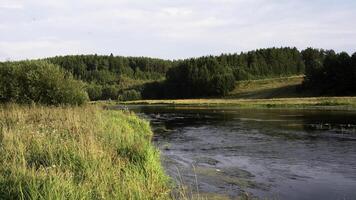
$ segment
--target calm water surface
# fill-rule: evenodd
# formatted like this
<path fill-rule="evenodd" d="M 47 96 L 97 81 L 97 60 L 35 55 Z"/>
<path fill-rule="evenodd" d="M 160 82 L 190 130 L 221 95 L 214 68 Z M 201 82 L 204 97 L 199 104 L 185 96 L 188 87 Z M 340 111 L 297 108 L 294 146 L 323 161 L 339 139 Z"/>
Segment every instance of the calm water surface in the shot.
<path fill-rule="evenodd" d="M 289 110 L 253 110 L 226 108 L 175 107 L 165 106 L 130 106 L 129 108 L 150 121 L 155 133 L 155 143 L 162 152 L 164 166 L 168 174 L 176 180 L 182 182 L 193 190 L 202 194 L 221 195 L 232 199 L 246 192 L 256 197 L 274 199 L 310 200 L 321 199 L 356 199 L 356 112 Z"/>

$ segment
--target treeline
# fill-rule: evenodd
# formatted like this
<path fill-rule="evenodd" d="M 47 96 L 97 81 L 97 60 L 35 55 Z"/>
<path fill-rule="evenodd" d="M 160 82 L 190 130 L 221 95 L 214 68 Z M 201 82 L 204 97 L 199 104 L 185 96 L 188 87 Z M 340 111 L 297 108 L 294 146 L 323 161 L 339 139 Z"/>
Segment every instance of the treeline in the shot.
<path fill-rule="evenodd" d="M 211 57 L 203 57 L 196 59 L 185 60 L 178 62 L 176 66 L 171 68 L 167 73 L 165 81 L 146 84 L 143 90 L 143 98 L 189 98 L 209 96 L 224 96 L 235 87 L 235 78 L 232 69 L 226 65 L 221 65 L 215 57 L 209 56 Z"/>
<path fill-rule="evenodd" d="M 305 67 L 301 53 L 295 48 L 272 48 L 268 49 L 262 49 L 239 54 L 223 54 L 219 56 L 212 56 L 176 61 L 174 67 L 170 68 L 166 75 L 166 80 L 162 82 L 146 84 L 143 91 L 143 98 L 189 98 L 213 96 L 223 96 L 234 89 L 236 80 L 246 80 L 287 76 L 303 74 Z"/>
<path fill-rule="evenodd" d="M 213 56 L 174 61 L 142 57 L 136 57 L 108 56 L 89 55 L 69 56 L 64 56 L 49 58 L 47 60 L 62 67 L 73 74 L 77 78 L 87 83 L 87 91 L 91 100 L 104 100 L 109 99 L 132 100 L 142 98 L 188 98 L 207 96 L 219 96 L 224 95 L 234 87 L 230 85 L 233 80 L 245 80 L 285 76 L 300 74 L 304 74 L 304 64 L 300 52 L 295 48 L 269 48 L 237 54 L 223 54 L 219 56 Z"/>
<path fill-rule="evenodd" d="M 45 59 L 50 62 L 58 65 L 62 67 L 73 74 L 77 78 L 83 80 L 87 82 L 95 82 L 99 84 L 111 84 L 115 82 L 119 81 L 119 76 L 122 75 L 134 79 L 158 79 L 163 78 L 170 67 L 172 62 L 168 60 L 159 59 L 143 57 L 131 57 L 115 56 L 114 57 L 112 53 L 110 56 L 88 55 L 60 56 Z"/>
<path fill-rule="evenodd" d="M 336 53 L 332 50 L 326 50 L 309 48 L 301 52 L 302 53 L 306 68 L 305 77 L 303 84 L 303 89 L 312 90 L 315 94 L 320 95 L 356 95 L 356 52 L 351 57 L 347 52 Z"/>
<path fill-rule="evenodd" d="M 130 57 L 114 56 L 111 54 L 110 56 L 88 55 L 60 56 L 44 59 L 52 63 L 60 66 L 73 74 L 78 79 L 87 83 L 87 91 L 91 100 L 106 100 L 108 99 L 115 100 L 119 98 L 132 99 L 140 98 L 140 95 L 136 95 L 132 96 L 132 92 L 137 93 L 137 91 L 127 92 L 138 85 L 141 85 L 146 82 L 150 82 L 164 79 L 166 73 L 172 64 L 172 61 L 145 57 Z"/>
<path fill-rule="evenodd" d="M 305 66 L 303 61 L 303 57 L 297 48 L 291 48 L 287 47 L 285 48 L 275 48 L 261 49 L 245 53 L 235 54 L 223 54 L 217 57 L 216 58 L 221 65 L 228 66 L 232 68 L 236 80 L 246 80 L 279 77 L 283 77 L 293 75 L 303 74 L 305 70 Z"/>
<path fill-rule="evenodd" d="M 0 102 L 38 102 L 46 104 L 79 104 L 85 101 L 85 92 L 91 100 L 132 100 L 144 98 L 156 99 L 167 98 L 184 98 L 207 97 L 212 96 L 217 97 L 225 95 L 234 89 L 235 81 L 267 78 L 282 77 L 305 74 L 306 76 L 301 90 L 310 90 L 319 95 L 344 95 L 355 94 L 356 77 L 355 54 L 351 57 L 346 53 L 336 53 L 331 50 L 329 51 L 309 48 L 301 52 L 294 48 L 268 48 L 237 54 L 223 54 L 219 56 L 211 56 L 181 60 L 167 60 L 143 57 L 133 57 L 88 55 L 62 56 L 48 58 L 36 61 L 6 62 L 0 63 Z"/>

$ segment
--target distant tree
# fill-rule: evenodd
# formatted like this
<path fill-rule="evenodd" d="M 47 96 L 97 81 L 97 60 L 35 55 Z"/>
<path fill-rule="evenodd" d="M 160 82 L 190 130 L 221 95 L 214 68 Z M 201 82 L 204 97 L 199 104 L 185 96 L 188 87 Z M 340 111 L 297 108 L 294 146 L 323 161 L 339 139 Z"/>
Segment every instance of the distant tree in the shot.
<path fill-rule="evenodd" d="M 135 90 L 127 90 L 125 91 L 121 94 L 118 96 L 118 100 L 121 101 L 127 101 L 138 100 L 142 98 L 141 93 L 139 91 Z"/>
<path fill-rule="evenodd" d="M 107 70 L 98 70 L 96 71 L 92 71 L 89 73 L 88 74 L 89 78 L 88 76 L 89 81 L 94 82 L 98 84 L 104 85 L 109 84 L 114 84 L 118 82 L 119 76 L 118 76 L 114 73 Z"/>
<path fill-rule="evenodd" d="M 356 54 L 355 52 L 352 56 L 351 61 L 351 66 L 353 73 L 352 72 L 353 76 L 353 84 L 354 88 L 353 86 L 353 92 L 354 90 L 356 94 Z"/>
<path fill-rule="evenodd" d="M 104 87 L 103 85 L 102 92 L 102 99 L 110 100 L 114 100 L 118 99 L 119 91 L 119 87 L 118 89 L 117 85 L 105 85 Z"/>
<path fill-rule="evenodd" d="M 305 73 L 304 86 L 309 88 L 314 87 L 321 87 L 322 81 L 323 70 L 324 66 L 323 67 L 325 56 L 325 51 L 321 49 L 320 49 L 307 48 L 307 49 L 302 51 L 301 54 L 302 54 L 305 65 Z"/>
<path fill-rule="evenodd" d="M 303 74 L 305 69 L 303 59 L 301 53 L 295 48 L 270 48 L 266 49 L 261 49 L 245 53 L 235 54 L 223 54 L 217 57 L 216 57 L 220 64 L 230 66 L 233 70 L 236 80 L 244 80 L 266 78 L 285 76 L 296 75 Z"/>
<path fill-rule="evenodd" d="M 14 67 L 13 66 L 12 64 L 8 63 L 4 63 L 0 64 L 0 102 L 15 102 L 19 99 L 20 91 L 18 77 L 18 69 Z"/>
<path fill-rule="evenodd" d="M 102 94 L 102 87 L 103 86 L 99 85 L 92 83 L 93 84 L 88 84 L 86 88 L 86 90 L 88 94 L 90 100 L 94 101 L 103 99 Z"/>
<path fill-rule="evenodd" d="M 225 95 L 234 88 L 235 80 L 231 68 L 219 64 L 219 63 L 215 58 L 211 57 L 202 57 L 204 58 L 186 60 L 181 62 L 175 67 L 168 71 L 167 76 L 166 86 L 170 88 L 170 89 L 166 91 L 172 91 L 170 96 L 179 98 L 184 97 L 216 96 Z"/>
<path fill-rule="evenodd" d="M 353 58 L 349 56 L 346 52 L 344 52 L 337 54 L 332 50 L 327 51 L 314 49 L 308 49 L 302 52 L 305 61 L 306 69 L 306 76 L 303 84 L 305 88 L 310 89 L 320 94 L 325 95 L 349 95 L 356 94 L 355 81 L 355 71 L 353 65 Z"/>

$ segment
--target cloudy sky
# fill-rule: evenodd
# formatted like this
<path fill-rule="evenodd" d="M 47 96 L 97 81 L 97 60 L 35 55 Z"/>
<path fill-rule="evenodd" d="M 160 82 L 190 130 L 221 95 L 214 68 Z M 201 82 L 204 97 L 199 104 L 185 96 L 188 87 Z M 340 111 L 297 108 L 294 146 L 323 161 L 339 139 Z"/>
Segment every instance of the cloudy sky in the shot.
<path fill-rule="evenodd" d="M 276 46 L 295 46 L 301 49 L 310 46 L 341 51 L 346 51 L 350 53 L 356 51 L 356 0 L 351 0 L 0 0 L 0 60 L 13 60 L 71 54 L 108 54 L 132 56 L 146 56 L 175 59 L 227 52 L 238 52 L 260 48 Z"/>

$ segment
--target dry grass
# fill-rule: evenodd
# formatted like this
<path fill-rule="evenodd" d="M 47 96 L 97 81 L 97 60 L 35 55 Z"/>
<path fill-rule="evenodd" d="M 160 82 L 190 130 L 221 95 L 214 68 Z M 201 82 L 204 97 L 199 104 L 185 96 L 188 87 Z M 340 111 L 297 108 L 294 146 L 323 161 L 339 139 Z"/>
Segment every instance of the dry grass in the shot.
<path fill-rule="evenodd" d="M 286 98 L 264 99 L 192 99 L 170 100 L 145 100 L 125 102 L 127 104 L 160 104 L 175 105 L 198 106 L 231 106 L 239 108 L 297 108 L 320 109 L 331 109 L 352 110 L 356 110 L 356 97 L 310 97 L 308 98 Z"/>

